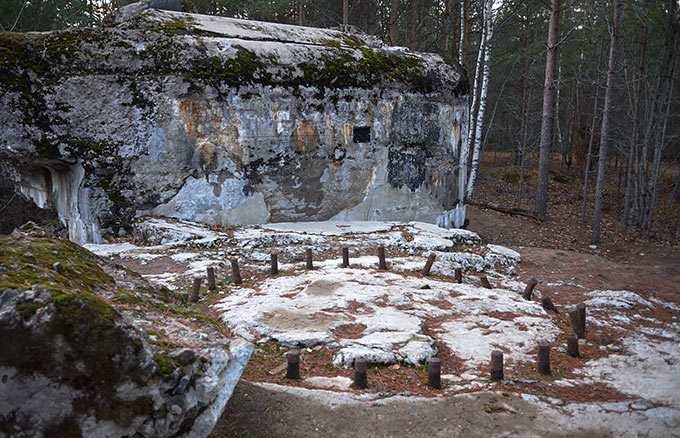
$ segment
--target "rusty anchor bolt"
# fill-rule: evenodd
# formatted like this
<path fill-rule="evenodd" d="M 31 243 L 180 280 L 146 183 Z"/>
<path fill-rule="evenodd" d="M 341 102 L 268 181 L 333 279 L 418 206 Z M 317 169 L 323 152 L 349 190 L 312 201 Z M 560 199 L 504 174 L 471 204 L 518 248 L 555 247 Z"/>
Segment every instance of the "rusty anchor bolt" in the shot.
<path fill-rule="evenodd" d="M 209 265 L 206 269 L 207 273 L 207 277 L 208 285 L 209 290 L 215 290 L 216 288 L 215 274 L 214 267 Z"/>
<path fill-rule="evenodd" d="M 531 300 L 532 298 L 533 290 L 537 284 L 538 282 L 535 278 L 531 278 L 527 284 L 523 293 L 523 297 L 527 300 Z"/>
<path fill-rule="evenodd" d="M 492 287 L 487 277 L 483 275 L 480 278 L 481 285 L 485 288 L 490 289 L 492 289 Z"/>
<path fill-rule="evenodd" d="M 550 365 L 550 346 L 548 342 L 544 341 L 540 341 L 538 344 L 537 362 L 538 372 L 541 374 L 551 374 Z"/>
<path fill-rule="evenodd" d="M 586 305 L 582 302 L 580 302 L 576 307 L 581 330 L 583 336 L 581 337 L 585 339 L 586 329 Z"/>
<path fill-rule="evenodd" d="M 578 338 L 576 335 L 572 334 L 572 335 L 567 336 L 567 351 L 570 356 L 574 357 L 578 357 L 579 355 L 579 349 Z"/>
<path fill-rule="evenodd" d="M 574 331 L 574 334 L 580 339 L 585 339 L 585 305 L 582 306 L 581 311 L 579 311 L 579 307 L 578 305 L 571 308 L 568 313 L 571 325 Z M 584 303 L 580 303 L 580 305 Z"/>
<path fill-rule="evenodd" d="M 191 297 L 190 295 L 191 302 L 198 302 L 200 290 L 202 279 L 200 276 L 195 276 L 193 280 L 192 288 L 191 293 Z"/>
<path fill-rule="evenodd" d="M 231 260 L 232 276 L 235 284 L 238 285 L 242 284 L 242 279 L 240 273 L 238 262 L 239 261 L 235 258 Z"/>
<path fill-rule="evenodd" d="M 428 362 L 428 387 L 436 389 L 441 389 L 441 360 L 438 358 L 430 358 Z"/>
<path fill-rule="evenodd" d="M 300 379 L 299 367 L 300 359 L 300 354 L 299 350 L 292 350 L 287 353 L 287 363 L 286 378 L 291 379 Z"/>
<path fill-rule="evenodd" d="M 458 283 L 462 283 L 462 268 L 455 268 L 455 282 Z"/>
<path fill-rule="evenodd" d="M 427 261 L 423 269 L 422 274 L 424 276 L 430 275 L 429 274 L 435 260 L 437 254 L 431 253 L 428 257 Z"/>
<path fill-rule="evenodd" d="M 313 269 L 312 250 L 311 248 L 307 248 L 306 251 L 305 255 L 306 257 L 306 268 L 310 270 Z"/>
<path fill-rule="evenodd" d="M 378 256 L 379 260 L 378 269 L 382 270 L 386 270 L 387 268 L 385 257 L 385 247 L 381 245 L 381 246 L 378 247 Z"/>
<path fill-rule="evenodd" d="M 367 361 L 363 358 L 357 358 L 354 365 L 355 367 L 354 385 L 359 389 L 363 389 L 367 388 Z"/>
<path fill-rule="evenodd" d="M 493 381 L 499 380 L 503 380 L 504 378 L 503 352 L 499 350 L 495 350 L 491 352 L 490 371 L 490 376 Z"/>
<path fill-rule="evenodd" d="M 270 258 L 270 265 L 271 263 L 270 274 L 273 275 L 277 275 L 279 271 L 278 270 L 278 253 L 276 252 L 272 252 Z"/>

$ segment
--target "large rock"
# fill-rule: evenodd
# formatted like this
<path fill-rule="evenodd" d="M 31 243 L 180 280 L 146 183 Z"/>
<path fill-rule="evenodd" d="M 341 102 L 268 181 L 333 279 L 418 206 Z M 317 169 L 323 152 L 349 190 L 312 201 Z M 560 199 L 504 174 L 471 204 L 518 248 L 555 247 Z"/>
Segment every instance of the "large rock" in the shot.
<path fill-rule="evenodd" d="M 190 309 L 171 296 L 167 289 L 154 289 L 139 276 L 102 259 L 71 242 L 56 238 L 30 224 L 0 239 L 0 421 L 0 436 L 19 437 L 115 437 L 132 436 L 155 437 L 206 437 L 211 432 L 252 352 L 252 344 L 227 339 L 221 332 L 219 324 Z"/>
<path fill-rule="evenodd" d="M 447 226 L 461 226 L 464 220 L 467 104 L 467 81 L 461 68 L 435 55 L 386 46 L 371 37 L 334 31 L 156 10 L 148 10 L 110 28 L 22 34 L 0 33 L 0 118 L 4 123 L 0 141 L 1 175 L 14 182 L 17 191 L 41 207 L 55 209 L 68 228 L 71 240 L 97 242 L 103 233 L 127 232 L 136 216 L 151 214 L 223 225 L 306 220 L 418 220 Z"/>

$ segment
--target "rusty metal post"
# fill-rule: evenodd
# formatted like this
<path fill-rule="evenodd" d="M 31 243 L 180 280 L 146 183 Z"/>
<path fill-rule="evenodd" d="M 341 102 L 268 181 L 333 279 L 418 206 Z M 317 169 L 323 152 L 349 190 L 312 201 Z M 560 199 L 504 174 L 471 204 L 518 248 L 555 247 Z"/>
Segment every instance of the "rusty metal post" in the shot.
<path fill-rule="evenodd" d="M 429 274 L 437 254 L 431 253 L 428 257 L 427 261 L 421 275 L 425 276 L 429 275 Z"/>
<path fill-rule="evenodd" d="M 198 302 L 202 278 L 198 276 L 195 276 L 193 280 L 192 288 L 191 293 L 191 297 L 190 295 L 191 302 Z"/>
<path fill-rule="evenodd" d="M 306 268 L 310 270 L 313 269 L 312 249 L 311 248 L 307 248 L 305 253 L 306 261 Z"/>
<path fill-rule="evenodd" d="M 582 338 L 586 339 L 585 338 L 586 330 L 586 305 L 582 302 L 581 302 L 577 304 L 576 308 L 580 326 L 582 333 Z"/>
<path fill-rule="evenodd" d="M 299 350 L 292 350 L 287 353 L 287 364 L 286 377 L 289 379 L 300 379 L 299 367 L 300 359 L 300 354 Z"/>
<path fill-rule="evenodd" d="M 240 285 L 242 283 L 242 279 L 240 273 L 238 262 L 239 261 L 235 258 L 231 260 L 231 264 L 233 280 L 236 285 Z"/>
<path fill-rule="evenodd" d="M 492 289 L 492 287 L 488 280 L 489 279 L 485 276 L 483 274 L 480 278 L 481 285 L 485 288 L 490 289 Z"/>
<path fill-rule="evenodd" d="M 490 371 L 490 376 L 492 380 L 503 380 L 504 378 L 503 352 L 499 350 L 495 350 L 491 352 Z"/>
<path fill-rule="evenodd" d="M 345 268 L 349 267 L 349 252 L 348 247 L 342 247 L 342 267 Z"/>
<path fill-rule="evenodd" d="M 216 289 L 216 285 L 214 267 L 209 265 L 206 269 L 207 273 L 208 289 L 210 290 L 214 290 Z"/>
<path fill-rule="evenodd" d="M 567 351 L 570 356 L 574 357 L 578 357 L 579 355 L 579 345 L 577 336 L 572 334 L 572 335 L 567 336 Z"/>
<path fill-rule="evenodd" d="M 385 257 L 385 247 L 381 245 L 378 249 L 378 254 L 379 260 L 378 269 L 382 270 L 386 270 L 387 268 Z"/>
<path fill-rule="evenodd" d="M 276 252 L 272 252 L 270 256 L 270 263 L 271 265 L 270 270 L 270 274 L 273 275 L 277 275 L 279 271 L 278 270 L 278 253 Z"/>
<path fill-rule="evenodd" d="M 363 358 L 356 358 L 355 361 L 355 369 L 354 384 L 357 388 L 362 389 L 367 388 L 367 361 Z"/>
<path fill-rule="evenodd" d="M 575 335 L 580 339 L 586 338 L 583 327 L 581 325 L 581 320 L 579 317 L 578 310 L 576 306 L 575 306 L 570 309 L 568 313 L 571 324 Z"/>
<path fill-rule="evenodd" d="M 540 341 L 538 344 L 537 363 L 538 368 L 538 372 L 542 374 L 551 374 L 550 365 L 550 346 L 548 342 L 544 341 Z"/>
<path fill-rule="evenodd" d="M 428 362 L 428 387 L 436 389 L 441 389 L 441 360 L 438 358 L 430 358 Z"/>
<path fill-rule="evenodd" d="M 535 278 L 531 278 L 527 284 L 523 293 L 523 297 L 527 300 L 531 300 L 532 298 L 533 290 L 537 284 L 538 282 Z"/>
<path fill-rule="evenodd" d="M 455 282 L 458 283 L 462 283 L 462 268 L 455 268 Z"/>
<path fill-rule="evenodd" d="M 559 312 L 550 298 L 546 296 L 543 296 L 541 303 L 542 307 L 547 311 L 552 311 L 556 313 Z"/>

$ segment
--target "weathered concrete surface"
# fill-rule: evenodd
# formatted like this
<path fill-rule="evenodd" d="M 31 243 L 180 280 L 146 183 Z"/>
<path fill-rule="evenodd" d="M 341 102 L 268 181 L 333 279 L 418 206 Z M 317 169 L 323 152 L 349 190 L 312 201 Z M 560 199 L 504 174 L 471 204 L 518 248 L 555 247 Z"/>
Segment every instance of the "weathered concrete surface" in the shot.
<path fill-rule="evenodd" d="M 565 336 L 571 332 L 564 314 L 575 302 L 557 300 L 566 292 L 554 283 L 541 282 L 534 292 L 538 299 L 543 293 L 554 298 L 559 312 L 544 312 L 537 301 L 529 302 L 520 297 L 526 285 L 517 274 L 520 257 L 514 250 L 494 245 L 481 245 L 475 233 L 443 229 L 420 223 L 339 222 L 266 224 L 216 232 L 195 224 L 151 219 L 156 235 L 170 240 L 156 247 L 137 247 L 106 245 L 92 247 L 103 254 L 118 251 L 119 261 L 143 272 L 150 281 L 186 289 L 193 275 L 204 273 L 209 264 L 227 281 L 230 257 L 238 257 L 245 274 L 243 286 L 223 281 L 209 301 L 220 306 L 232 327 L 262 342 L 272 338 L 305 344 L 315 340 L 329 342 L 319 350 L 334 353 L 356 352 L 408 363 L 434 343 L 439 357 L 457 359 L 442 370 L 443 395 L 426 401 L 416 397 L 390 397 L 403 391 L 402 382 L 386 380 L 374 381 L 363 394 L 342 393 L 352 372 L 338 368 L 331 373 L 308 367 L 301 385 L 334 390 L 320 391 L 242 382 L 213 436 L 252 435 L 328 435 L 341 430 L 340 435 L 385 436 L 407 432 L 413 436 L 504 436 L 511 432 L 521 436 L 672 436 L 680 430 L 680 402 L 677 378 L 680 363 L 678 311 L 680 307 L 657 296 L 625 290 L 590 290 L 578 278 L 563 274 L 573 288 L 583 289 L 588 300 L 588 338 L 581 344 L 582 358 L 568 363 Z M 535 374 L 535 356 L 530 350 L 543 336 L 552 339 L 553 376 L 543 379 Z M 490 382 L 486 366 L 491 350 L 500 348 L 505 352 L 505 381 Z M 377 271 L 376 245 L 385 245 L 390 271 Z M 265 278 L 271 250 L 279 252 L 279 275 Z M 277 350 L 281 355 L 291 347 L 278 344 L 273 351 L 268 341 L 255 351 L 259 359 Z M 437 256 L 429 278 L 418 275 L 431 251 Z M 349 246 L 351 268 L 339 269 L 341 246 Z M 304 251 L 313 246 L 315 271 L 305 271 Z M 483 270 L 495 289 L 480 288 L 476 271 Z M 315 346 L 303 351 L 301 365 L 314 363 Z M 462 285 L 453 282 L 454 268 L 465 268 Z M 418 348 L 404 349 L 416 336 L 425 336 Z M 399 370 L 378 366 L 397 379 Z M 252 370 L 263 366 L 254 360 Z M 272 374 L 270 382 L 283 381 Z M 454 395 L 473 390 L 474 395 Z M 350 322 L 353 330 L 341 329 Z"/>
<path fill-rule="evenodd" d="M 553 339 L 559 330 L 538 303 L 524 300 L 517 292 L 501 289 L 486 289 L 470 285 L 407 277 L 397 273 L 377 272 L 372 269 L 349 269 L 323 266 L 320 270 L 269 279 L 252 288 L 239 288 L 221 300 L 217 307 L 233 332 L 248 339 L 271 338 L 286 346 L 328 344 L 336 350 L 332 364 L 339 366 L 351 366 L 356 358 L 363 357 L 370 363 L 421 363 L 436 355 L 435 339 L 445 343 L 470 369 L 486 361 L 498 343 L 510 349 L 506 357 L 518 362 L 531 360 L 527 353 L 534 348 L 536 339 Z M 361 326 L 360 334 L 350 339 L 342 337 L 343 326 Z M 439 320 L 438 326 L 429 333 L 422 332 L 425 322 L 435 318 Z M 508 321 L 494 315 L 507 313 L 519 315 Z"/>
<path fill-rule="evenodd" d="M 0 142 L 1 173 L 23 195 L 42 207 L 55 209 L 75 242 L 98 242 L 103 234 L 128 232 L 135 216 L 150 214 L 224 225 L 307 220 L 419 220 L 449 227 L 463 224 L 466 151 L 467 83 L 461 68 L 435 55 L 388 47 L 371 37 L 323 30 L 150 9 L 111 28 L 35 34 L 0 34 L 0 120 L 4 121 Z M 356 138 L 354 128 L 369 128 L 369 142 Z"/>
<path fill-rule="evenodd" d="M 69 241 L 56 238 L 30 224 L 0 239 L 0 403 L 0 437 L 117 437 L 132 436 L 155 437 L 206 437 L 211 433 L 252 353 L 252 345 L 241 340 L 225 338 L 217 325 L 201 314 L 194 312 L 165 288 L 154 288 L 138 275 L 102 259 Z"/>

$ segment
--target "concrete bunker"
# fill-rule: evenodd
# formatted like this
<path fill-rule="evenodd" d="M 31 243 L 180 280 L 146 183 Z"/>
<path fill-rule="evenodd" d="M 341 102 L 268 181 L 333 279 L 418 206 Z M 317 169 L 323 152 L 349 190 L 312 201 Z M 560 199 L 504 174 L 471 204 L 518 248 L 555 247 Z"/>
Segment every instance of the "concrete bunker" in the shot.
<path fill-rule="evenodd" d="M 225 225 L 291 221 L 345 220 L 417 220 L 449 227 L 462 226 L 465 217 L 464 198 L 467 150 L 467 81 L 461 68 L 436 55 L 387 46 L 371 36 L 327 30 L 149 9 L 108 28 L 21 35 L 6 44 L 2 69 L 19 76 L 24 83 L 0 80 L 5 96 L 0 102 L 0 115 L 9 122 L 0 142 L 0 153 L 6 160 L 18 192 L 33 176 L 26 162 L 48 160 L 83 172 L 68 193 L 77 194 L 76 208 L 59 216 L 68 223 L 70 238 L 81 243 L 125 233 L 137 216 L 154 215 Z"/>

